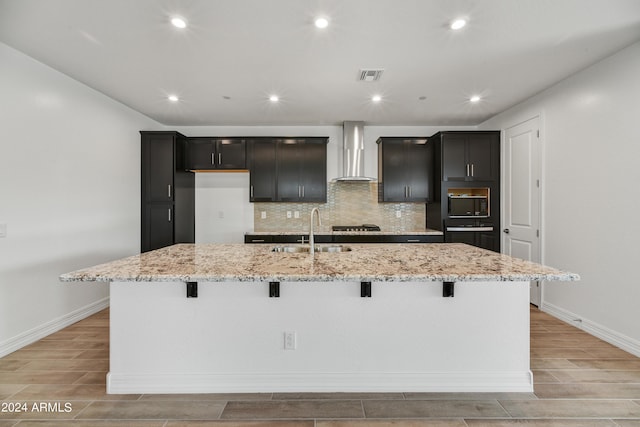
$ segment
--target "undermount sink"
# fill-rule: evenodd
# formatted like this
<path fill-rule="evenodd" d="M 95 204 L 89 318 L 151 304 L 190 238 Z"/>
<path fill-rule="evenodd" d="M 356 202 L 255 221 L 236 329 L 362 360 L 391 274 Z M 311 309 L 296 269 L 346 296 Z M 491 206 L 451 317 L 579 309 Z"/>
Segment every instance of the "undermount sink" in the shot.
<path fill-rule="evenodd" d="M 318 252 L 346 252 L 351 251 L 351 248 L 347 246 L 337 245 L 328 245 L 326 246 L 316 246 L 315 249 Z"/>
<path fill-rule="evenodd" d="M 272 248 L 272 252 L 302 253 L 309 253 L 311 248 L 307 245 L 280 245 Z M 315 245 L 314 248 L 315 252 L 331 252 L 329 253 L 344 252 L 351 251 L 351 247 L 340 245 Z"/>

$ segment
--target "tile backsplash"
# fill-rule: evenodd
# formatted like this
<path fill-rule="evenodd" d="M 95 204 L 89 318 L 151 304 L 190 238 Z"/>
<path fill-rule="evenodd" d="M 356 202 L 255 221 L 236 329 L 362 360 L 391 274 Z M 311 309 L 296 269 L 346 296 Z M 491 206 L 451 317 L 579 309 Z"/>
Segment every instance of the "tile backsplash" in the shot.
<path fill-rule="evenodd" d="M 381 227 L 381 231 L 402 232 L 424 230 L 426 221 L 426 205 L 422 203 L 378 203 L 378 182 L 328 182 L 327 204 L 313 203 L 254 203 L 254 231 L 259 232 L 284 231 L 308 231 L 310 211 L 315 207 L 319 208 L 322 221 L 319 231 L 330 231 L 332 225 L 346 225 L 375 224 Z M 262 211 L 266 213 L 266 219 L 261 218 Z M 291 218 L 287 218 L 287 212 L 291 212 Z M 299 218 L 295 218 L 295 212 L 299 212 Z M 399 211 L 400 217 L 396 217 Z"/>

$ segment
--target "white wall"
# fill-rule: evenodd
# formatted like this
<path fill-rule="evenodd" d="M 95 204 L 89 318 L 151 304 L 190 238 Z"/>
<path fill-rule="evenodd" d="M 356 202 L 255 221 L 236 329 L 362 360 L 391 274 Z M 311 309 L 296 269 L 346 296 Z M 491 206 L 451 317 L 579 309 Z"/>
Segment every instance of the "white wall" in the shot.
<path fill-rule="evenodd" d="M 506 128 L 536 115 L 542 116 L 543 166 L 543 263 L 579 273 L 583 280 L 571 284 L 545 283 L 542 308 L 566 319 L 582 318 L 582 327 L 640 355 L 640 292 L 638 266 L 640 259 L 640 191 L 640 125 L 640 43 L 637 43 L 567 79 L 538 95 L 482 124 L 482 128 Z"/>
<path fill-rule="evenodd" d="M 196 173 L 195 205 L 196 203 L 195 215 L 196 243 L 243 243 L 244 233 L 253 231 L 254 214 L 253 203 L 249 203 L 250 191 L 249 172 L 241 173 Z"/>
<path fill-rule="evenodd" d="M 139 252 L 140 228 L 140 137 L 138 131 L 142 129 L 158 129 L 160 125 L 74 80 L 0 43 L 0 127 L 2 131 L 0 159 L 0 223 L 7 223 L 7 238 L 0 238 L 0 357 L 107 304 L 108 288 L 103 284 L 63 284 L 58 281 L 59 274 Z"/>

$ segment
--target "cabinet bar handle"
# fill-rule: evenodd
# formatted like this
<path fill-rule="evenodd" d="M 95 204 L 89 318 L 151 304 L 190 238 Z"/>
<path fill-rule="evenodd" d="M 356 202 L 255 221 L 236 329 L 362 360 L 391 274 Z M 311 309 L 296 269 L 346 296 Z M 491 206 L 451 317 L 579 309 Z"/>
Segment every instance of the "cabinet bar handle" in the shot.
<path fill-rule="evenodd" d="M 253 198 L 254 196 L 254 186 L 252 185 L 250 185 L 250 197 Z"/>
<path fill-rule="evenodd" d="M 171 222 L 172 218 L 171 208 L 169 208 L 168 211 L 168 222 Z"/>
<path fill-rule="evenodd" d="M 263 243 L 266 241 L 263 239 L 252 239 L 251 241 L 254 243 Z"/>
<path fill-rule="evenodd" d="M 221 157 L 221 153 L 222 152 L 218 153 L 218 165 L 220 166 L 222 164 Z"/>
<path fill-rule="evenodd" d="M 410 243 L 418 243 L 421 241 L 418 239 L 408 239 L 407 242 Z"/>
<path fill-rule="evenodd" d="M 173 197 L 171 195 L 171 186 L 170 184 L 166 187 L 168 187 L 168 198 L 169 198 Z"/>
<path fill-rule="evenodd" d="M 471 175 L 473 178 L 474 174 L 474 164 L 471 164 Z"/>
<path fill-rule="evenodd" d="M 466 176 L 470 176 L 470 165 L 468 164 L 466 164 Z"/>
<path fill-rule="evenodd" d="M 409 186 L 407 186 L 408 192 L 408 198 L 411 198 L 411 187 Z"/>
<path fill-rule="evenodd" d="M 211 164 L 214 165 L 215 165 L 215 153 L 212 153 L 211 156 Z"/>
<path fill-rule="evenodd" d="M 302 198 L 306 197 L 305 196 L 305 188 L 303 184 L 302 189 Z"/>

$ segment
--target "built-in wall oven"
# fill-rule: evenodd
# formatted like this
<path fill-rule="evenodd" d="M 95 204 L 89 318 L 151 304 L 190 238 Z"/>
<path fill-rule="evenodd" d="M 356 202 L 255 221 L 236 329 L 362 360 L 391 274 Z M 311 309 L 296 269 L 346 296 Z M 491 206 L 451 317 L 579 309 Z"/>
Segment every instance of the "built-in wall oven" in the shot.
<path fill-rule="evenodd" d="M 464 243 L 483 248 L 497 251 L 499 247 L 496 240 L 495 225 L 490 213 L 490 188 L 449 188 L 447 192 L 448 206 L 447 217 L 444 221 L 445 242 L 452 243 Z"/>
<path fill-rule="evenodd" d="M 445 242 L 450 243 L 464 243 L 490 250 L 497 251 L 499 247 L 497 244 L 495 229 L 493 223 L 483 222 L 476 222 L 478 223 L 464 224 L 446 224 L 445 229 Z"/>
<path fill-rule="evenodd" d="M 451 188 L 448 192 L 448 218 L 486 218 L 490 217 L 490 193 L 489 188 Z"/>

